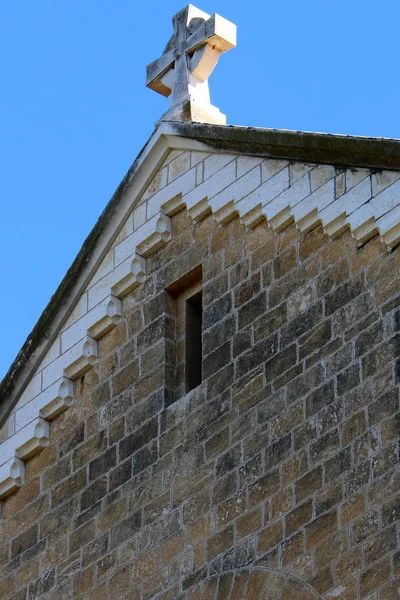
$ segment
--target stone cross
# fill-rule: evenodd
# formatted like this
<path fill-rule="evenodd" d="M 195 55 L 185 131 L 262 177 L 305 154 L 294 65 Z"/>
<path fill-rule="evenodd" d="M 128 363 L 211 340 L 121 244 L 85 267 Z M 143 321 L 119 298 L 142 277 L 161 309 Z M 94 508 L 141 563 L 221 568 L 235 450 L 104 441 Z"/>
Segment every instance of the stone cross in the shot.
<path fill-rule="evenodd" d="M 172 94 L 171 106 L 168 112 L 163 115 L 162 120 L 193 121 L 226 124 L 226 117 L 217 108 L 211 105 L 208 84 L 208 79 L 215 67 L 221 54 L 236 46 L 236 26 L 230 22 L 218 15 L 211 16 L 190 4 L 173 17 L 174 33 L 167 45 L 161 57 L 147 66 L 146 86 L 167 97 Z"/>

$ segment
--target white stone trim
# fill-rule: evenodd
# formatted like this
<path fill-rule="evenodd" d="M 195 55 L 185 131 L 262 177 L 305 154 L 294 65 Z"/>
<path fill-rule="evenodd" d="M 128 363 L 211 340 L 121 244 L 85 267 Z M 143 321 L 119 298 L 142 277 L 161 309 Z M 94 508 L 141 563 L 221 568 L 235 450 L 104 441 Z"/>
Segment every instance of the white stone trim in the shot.
<path fill-rule="evenodd" d="M 67 409 L 74 401 L 74 386 L 73 382 L 65 377 L 61 377 L 58 381 L 45 390 L 31 401 L 16 411 L 15 418 L 15 426 L 17 431 L 23 428 L 29 423 L 37 418 L 38 415 L 46 420 L 50 420 Z"/>
<path fill-rule="evenodd" d="M 147 271 L 146 266 L 146 259 L 140 255 L 136 254 L 132 261 L 131 257 L 117 267 L 115 275 L 116 282 L 111 288 L 112 293 L 118 298 L 122 298 L 145 281 Z"/>
<path fill-rule="evenodd" d="M 16 443 L 15 456 L 20 459 L 27 459 L 34 455 L 49 444 L 49 423 L 45 420 L 39 417 L 39 418 L 32 422 L 14 435 L 16 435 Z"/>
<path fill-rule="evenodd" d="M 25 465 L 23 461 L 15 457 L 13 457 L 4 464 L 0 466 L 0 499 L 4 498 L 20 487 L 25 483 Z"/>

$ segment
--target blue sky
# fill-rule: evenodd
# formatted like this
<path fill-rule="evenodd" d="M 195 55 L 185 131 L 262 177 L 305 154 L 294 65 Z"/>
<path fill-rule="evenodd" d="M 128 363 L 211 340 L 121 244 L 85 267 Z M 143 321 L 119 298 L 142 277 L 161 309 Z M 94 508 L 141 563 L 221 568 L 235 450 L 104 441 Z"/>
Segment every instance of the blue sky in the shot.
<path fill-rule="evenodd" d="M 169 101 L 144 87 L 145 65 L 160 55 L 172 31 L 170 18 L 184 6 L 183 0 L 141 2 L 128 0 L 1 0 L 0 9 L 1 92 L 0 97 L 0 220 L 1 308 L 0 378 L 4 375 L 130 164 L 152 132 L 154 123 L 166 109 Z M 287 0 L 283 2 L 220 0 L 201 0 L 196 5 L 208 13 L 216 12 L 238 24 L 238 48 L 223 56 L 210 81 L 212 102 L 228 115 L 229 124 L 400 138 L 398 56 L 398 26 L 400 10 L 399 0 L 345 0 Z"/>

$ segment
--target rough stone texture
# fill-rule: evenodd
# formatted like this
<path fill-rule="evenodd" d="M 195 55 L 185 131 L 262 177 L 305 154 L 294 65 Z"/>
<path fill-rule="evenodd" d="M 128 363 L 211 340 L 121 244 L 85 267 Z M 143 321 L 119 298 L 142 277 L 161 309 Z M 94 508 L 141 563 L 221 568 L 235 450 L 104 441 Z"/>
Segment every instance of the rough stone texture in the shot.
<path fill-rule="evenodd" d="M 102 338 L 99 365 L 75 383 L 76 403 L 51 423 L 50 445 L 27 462 L 27 482 L 2 503 L 0 597 L 9 600 L 40 598 L 119 599 L 299 599 L 384 600 L 398 597 L 400 570 L 398 535 L 400 472 L 398 467 L 400 298 L 398 285 L 399 248 L 387 255 L 374 239 L 359 249 L 348 231 L 333 241 L 318 228 L 304 236 L 292 225 L 280 233 L 270 231 L 264 222 L 248 232 L 236 218 L 219 228 L 212 215 L 194 225 L 183 210 L 171 218 L 175 237 L 149 260 L 148 280 L 125 298 L 121 334 L 111 331 Z M 174 402 L 174 309 L 164 291 L 201 264 L 204 291 L 203 348 L 207 376 L 198 388 Z"/>
<path fill-rule="evenodd" d="M 238 214 L 246 226 L 255 227 L 265 216 L 273 230 L 282 231 L 293 219 L 303 232 L 309 231 L 321 221 L 329 235 L 338 236 L 349 226 L 358 241 L 364 243 L 378 230 L 388 247 L 395 247 L 400 239 L 399 208 L 399 174 L 394 171 L 377 172 L 362 168 L 334 168 L 328 165 L 236 155 L 172 150 L 154 177 L 154 164 L 144 161 L 148 171 L 143 187 L 133 199 L 127 190 L 116 198 L 124 215 L 118 223 L 106 221 L 113 229 L 105 234 L 107 253 L 104 247 L 104 239 L 98 239 L 91 251 L 99 256 L 90 273 L 85 282 L 86 290 L 82 293 L 78 279 L 86 277 L 84 269 L 73 266 L 66 276 L 68 285 L 62 284 L 39 321 L 7 375 L 0 384 L 0 419 L 3 426 L 0 435 L 2 441 L 19 432 L 23 424 L 39 416 L 51 419 L 55 412 L 38 413 L 51 384 L 65 376 L 69 378 L 77 377 L 96 362 L 98 352 L 92 338 L 101 338 L 108 328 L 116 325 L 120 311 L 120 299 L 146 279 L 146 259 L 168 241 L 172 235 L 170 217 L 186 206 L 195 221 L 204 219 L 211 210 L 218 223 L 226 223 Z M 347 264 L 333 266 L 317 291 L 321 292 L 346 275 Z M 295 258 L 289 249 L 284 252 L 288 242 L 286 236 L 274 266 L 287 271 Z M 266 260 L 266 252 L 274 252 L 271 242 L 266 235 L 253 259 L 253 266 Z M 294 298 L 288 308 L 289 316 L 312 300 L 309 288 L 306 293 Z M 321 158 L 318 152 L 326 142 L 339 144 L 337 137 L 313 135 L 311 139 L 318 146 L 317 159 Z M 14 441 L 0 448 L 0 466 L 14 457 L 13 453 L 4 451 L 18 448 Z M 226 267 L 236 263 L 240 246 L 238 239 L 226 259 Z M 382 294 L 392 293 L 396 283 L 388 276 L 382 288 Z M 353 160 L 358 156 L 356 150 L 359 139 L 343 138 L 354 151 Z M 224 245 L 224 230 L 213 242 L 213 250 Z M 273 303 L 286 294 L 289 281 L 284 281 Z M 162 145 L 162 126 L 155 133 L 155 147 Z M 58 316 L 43 330 L 43 321 L 50 321 L 53 308 Z M 187 239 L 182 239 L 181 248 L 175 250 L 177 256 L 188 245 Z M 303 134 L 294 134 L 301 147 L 305 140 Z M 232 128 L 233 138 L 244 132 L 241 128 Z M 74 280 L 79 290 L 75 294 L 68 286 Z M 265 281 L 271 276 L 271 266 L 263 274 Z M 374 140 L 364 140 L 363 145 L 369 146 Z M 380 145 L 386 152 L 388 141 Z M 76 262 L 87 249 L 86 243 Z M 10 418 L 4 423 L 4 417 L 11 412 Z M 225 136 L 226 130 L 221 128 L 221 137 Z M 99 221 L 104 221 L 107 210 Z M 90 251 L 85 260 L 90 262 Z"/>

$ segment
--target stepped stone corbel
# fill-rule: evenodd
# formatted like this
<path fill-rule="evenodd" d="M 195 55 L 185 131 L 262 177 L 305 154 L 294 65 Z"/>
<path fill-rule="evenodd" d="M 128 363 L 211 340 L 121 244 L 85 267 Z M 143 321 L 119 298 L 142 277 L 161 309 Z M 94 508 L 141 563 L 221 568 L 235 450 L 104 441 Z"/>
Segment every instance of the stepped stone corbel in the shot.
<path fill-rule="evenodd" d="M 96 340 L 89 336 L 87 336 L 80 342 L 77 358 L 68 366 L 64 370 L 64 376 L 72 380 L 72 381 L 78 378 L 82 375 L 89 369 L 97 363 L 98 357 L 98 348 Z"/>
<path fill-rule="evenodd" d="M 65 411 L 74 401 L 74 385 L 72 381 L 64 377 L 62 377 L 37 396 L 17 410 L 15 416 L 15 425 L 17 432 L 39 416 L 46 420 L 50 420 L 54 418 L 59 414 Z"/>
<path fill-rule="evenodd" d="M 234 200 L 232 200 L 217 210 L 214 211 L 214 217 L 219 225 L 223 225 L 226 224 L 235 218 L 238 214 L 237 208 L 236 208 Z"/>
<path fill-rule="evenodd" d="M 116 272 L 116 279 L 117 283 L 114 284 L 111 289 L 112 293 L 118 298 L 122 298 L 145 281 L 147 271 L 146 266 L 146 259 L 138 254 L 136 254 L 133 260 L 129 259 L 117 267 Z"/>
<path fill-rule="evenodd" d="M 294 219 L 291 213 L 290 205 L 286 205 L 283 209 L 276 212 L 271 217 L 267 217 L 268 223 L 271 228 L 276 231 L 279 232 L 283 231 Z"/>
<path fill-rule="evenodd" d="M 239 207 L 239 214 L 242 214 L 240 219 L 242 224 L 249 229 L 253 229 L 265 219 L 262 210 L 262 204 L 260 203 L 253 207 L 243 201 L 240 204 L 244 212 L 242 212 Z"/>
<path fill-rule="evenodd" d="M 389 248 L 393 248 L 399 244 L 400 238 L 400 222 L 395 222 L 392 216 L 385 217 L 380 218 L 379 225 L 379 230 L 383 241 L 387 246 Z"/>
<path fill-rule="evenodd" d="M 15 457 L 0 466 L 0 499 L 5 497 L 20 487 L 25 483 L 25 465 L 23 461 Z"/>
<path fill-rule="evenodd" d="M 71 406 L 75 399 L 74 392 L 74 386 L 73 382 L 65 377 L 62 377 L 60 381 L 55 384 L 58 388 L 55 397 L 44 405 L 40 410 L 39 413 L 41 417 L 47 420 L 51 420 Z M 54 394 L 48 394 L 49 396 Z"/>
<path fill-rule="evenodd" d="M 205 219 L 211 213 L 211 209 L 208 201 L 208 197 L 204 197 L 199 201 L 193 204 L 192 206 L 188 207 L 188 213 L 192 220 L 196 223 L 201 221 Z"/>
<path fill-rule="evenodd" d="M 106 312 L 104 316 L 98 320 L 88 330 L 88 335 L 95 340 L 99 339 L 121 322 L 122 316 L 122 308 L 121 301 L 113 295 L 110 295 L 106 303 Z"/>
<path fill-rule="evenodd" d="M 155 230 L 141 242 L 138 243 L 136 250 L 138 254 L 146 258 L 147 257 L 170 241 L 172 237 L 172 230 L 171 219 L 166 214 L 161 212 L 156 221 Z"/>
<path fill-rule="evenodd" d="M 16 443 L 15 456 L 20 459 L 26 459 L 31 457 L 49 444 L 49 423 L 40 417 L 39 418 L 31 422 L 24 428 L 16 433 Z"/>

